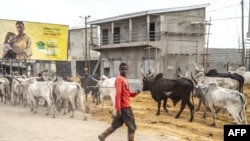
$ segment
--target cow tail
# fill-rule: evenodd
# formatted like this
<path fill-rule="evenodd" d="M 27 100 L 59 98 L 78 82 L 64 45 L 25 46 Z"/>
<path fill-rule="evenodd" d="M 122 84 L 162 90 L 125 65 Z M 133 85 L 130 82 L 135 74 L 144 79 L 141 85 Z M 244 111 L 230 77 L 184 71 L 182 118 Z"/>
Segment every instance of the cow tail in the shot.
<path fill-rule="evenodd" d="M 194 92 L 194 86 L 193 82 L 189 79 L 188 79 L 192 85 L 191 90 L 191 96 L 193 107 L 193 111 L 194 109 L 194 101 L 193 96 L 194 98 L 193 90 Z"/>
<path fill-rule="evenodd" d="M 86 110 L 85 109 L 87 106 L 87 104 L 82 93 L 82 90 L 80 85 L 76 85 L 78 90 L 77 92 L 77 96 L 80 104 L 80 107 L 82 110 L 84 118 L 84 120 L 87 120 L 86 114 Z"/>
<path fill-rule="evenodd" d="M 51 106 L 53 107 L 51 107 L 53 111 L 53 119 L 55 116 L 55 107 L 54 103 L 53 90 L 53 86 L 47 83 L 46 83 L 50 91 L 50 96 L 49 94 L 51 101 Z M 48 102 L 47 104 L 49 104 Z"/>
<path fill-rule="evenodd" d="M 247 105 L 246 107 L 247 103 L 247 99 L 245 94 L 243 92 L 240 96 L 241 101 L 243 104 L 243 106 L 241 112 L 238 114 L 241 114 L 241 116 L 243 119 L 241 120 L 245 121 L 245 124 L 247 124 L 247 120 L 246 115 Z"/>
<path fill-rule="evenodd" d="M 194 109 L 194 101 L 193 97 L 194 97 L 193 93 L 194 89 L 192 89 L 191 92 L 192 101 L 193 107 L 193 111 Z"/>

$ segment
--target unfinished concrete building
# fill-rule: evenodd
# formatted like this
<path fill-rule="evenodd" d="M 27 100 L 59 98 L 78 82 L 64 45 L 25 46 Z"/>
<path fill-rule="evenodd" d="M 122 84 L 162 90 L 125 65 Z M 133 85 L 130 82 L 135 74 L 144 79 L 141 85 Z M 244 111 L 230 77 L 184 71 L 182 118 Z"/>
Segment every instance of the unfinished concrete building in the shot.
<path fill-rule="evenodd" d="M 101 60 L 100 73 L 111 77 L 116 76 L 119 72 L 118 67 L 121 62 L 126 62 L 129 66 L 128 78 L 141 78 L 140 70 L 142 64 L 145 74 L 152 68 L 155 67 L 155 73 L 162 72 L 166 78 L 176 77 L 176 70 L 178 67 L 187 68 L 189 72 L 194 70 L 194 63 L 202 63 L 204 56 L 204 49 L 207 23 L 205 20 L 206 8 L 210 4 L 204 4 L 202 5 L 198 5 L 183 7 L 170 8 L 155 10 L 145 11 L 127 14 L 98 20 L 89 22 L 92 28 L 98 27 L 100 34 L 98 38 L 96 38 L 91 34 L 91 49 L 99 51 Z"/>

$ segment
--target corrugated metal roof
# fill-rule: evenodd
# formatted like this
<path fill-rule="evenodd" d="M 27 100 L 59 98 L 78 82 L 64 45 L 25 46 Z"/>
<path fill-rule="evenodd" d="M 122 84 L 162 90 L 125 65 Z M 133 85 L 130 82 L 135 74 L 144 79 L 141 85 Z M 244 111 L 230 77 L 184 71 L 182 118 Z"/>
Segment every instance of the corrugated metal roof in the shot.
<path fill-rule="evenodd" d="M 204 8 L 210 6 L 210 4 L 209 3 L 205 3 L 207 4 L 194 5 L 182 7 L 178 7 L 168 8 L 152 10 L 137 12 L 121 15 L 116 16 L 102 19 L 97 20 L 93 21 L 89 21 L 88 24 L 96 25 L 99 24 L 107 22 L 115 21 L 125 19 L 147 15 L 154 14 L 166 13 L 168 12 L 181 11 L 195 9 Z"/>

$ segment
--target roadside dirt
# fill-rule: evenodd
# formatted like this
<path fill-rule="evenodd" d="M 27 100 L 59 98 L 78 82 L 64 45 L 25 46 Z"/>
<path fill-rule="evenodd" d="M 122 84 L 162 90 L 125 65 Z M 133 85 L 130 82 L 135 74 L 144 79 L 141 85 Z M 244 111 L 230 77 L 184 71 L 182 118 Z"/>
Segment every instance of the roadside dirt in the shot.
<path fill-rule="evenodd" d="M 222 111 L 217 114 L 216 123 L 215 127 L 209 126 L 212 121 L 212 117 L 211 112 L 208 112 L 207 118 L 204 120 L 202 117 L 204 106 L 202 105 L 200 110 L 194 114 L 194 122 L 188 122 L 190 116 L 190 112 L 188 106 L 186 106 L 179 119 L 175 119 L 175 115 L 178 113 L 180 106 L 180 102 L 174 107 L 171 100 L 168 100 L 168 108 L 173 113 L 170 115 L 165 112 L 161 106 L 161 114 L 158 116 L 155 115 L 157 110 L 157 104 L 151 97 L 150 93 L 145 92 L 132 99 L 131 104 L 132 105 L 138 128 L 137 132 L 141 133 L 157 135 L 163 137 L 171 135 L 171 136 L 175 136 L 184 140 L 193 141 L 223 141 L 223 129 L 224 125 L 228 125 L 235 124 L 234 120 L 227 111 L 224 112 Z M 109 113 L 109 102 L 105 101 L 104 111 L 100 113 L 100 107 L 102 106 L 91 104 L 92 108 L 92 112 L 91 113 L 94 119 L 108 123 L 112 122 L 111 116 Z M 250 89 L 244 86 L 244 92 L 247 96 L 249 102 L 250 100 Z M 250 107 L 248 103 L 247 110 L 247 120 L 250 121 Z M 198 104 L 198 98 L 194 98 L 195 109 Z M 125 128 L 125 125 L 122 127 Z"/>

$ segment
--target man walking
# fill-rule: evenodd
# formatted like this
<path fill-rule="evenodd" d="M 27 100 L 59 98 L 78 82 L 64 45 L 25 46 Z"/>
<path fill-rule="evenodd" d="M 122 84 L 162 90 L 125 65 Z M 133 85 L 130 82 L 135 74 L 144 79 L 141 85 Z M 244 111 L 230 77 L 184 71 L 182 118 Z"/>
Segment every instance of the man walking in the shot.
<path fill-rule="evenodd" d="M 120 75 L 117 76 L 115 83 L 116 92 L 115 103 L 117 114 L 114 118 L 110 127 L 108 128 L 100 135 L 98 137 L 100 141 L 105 141 L 105 138 L 111 134 L 118 128 L 121 127 L 125 122 L 125 124 L 128 128 L 128 141 L 134 141 L 134 137 L 136 128 L 135 120 L 130 104 L 130 97 L 134 97 L 140 93 L 140 90 L 138 89 L 137 88 L 136 92 L 130 92 L 129 89 L 129 85 L 127 80 L 126 79 L 126 75 L 128 71 L 128 65 L 125 63 L 121 63 L 119 67 Z"/>

